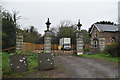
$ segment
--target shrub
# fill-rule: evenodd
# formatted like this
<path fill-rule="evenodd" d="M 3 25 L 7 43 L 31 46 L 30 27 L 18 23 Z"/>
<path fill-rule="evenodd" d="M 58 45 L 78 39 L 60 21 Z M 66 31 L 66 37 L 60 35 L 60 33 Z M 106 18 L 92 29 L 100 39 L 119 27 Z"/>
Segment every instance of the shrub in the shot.
<path fill-rule="evenodd" d="M 113 57 L 120 57 L 120 43 L 113 43 L 110 45 L 106 46 L 105 51 L 104 49 L 104 53 L 109 54 Z"/>
<path fill-rule="evenodd" d="M 91 51 L 87 48 L 82 50 L 85 52 L 87 52 Z"/>
<path fill-rule="evenodd" d="M 19 51 L 14 52 L 17 54 L 27 54 L 25 52 Z"/>

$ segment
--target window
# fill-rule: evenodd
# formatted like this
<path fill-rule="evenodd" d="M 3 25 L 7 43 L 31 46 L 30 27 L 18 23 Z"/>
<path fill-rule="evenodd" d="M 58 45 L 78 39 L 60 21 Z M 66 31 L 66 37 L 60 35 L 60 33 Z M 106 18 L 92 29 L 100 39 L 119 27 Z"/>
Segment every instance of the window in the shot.
<path fill-rule="evenodd" d="M 97 48 L 97 41 L 94 41 L 94 48 Z"/>
<path fill-rule="evenodd" d="M 115 37 L 110 37 L 110 42 L 114 42 L 115 41 Z"/>

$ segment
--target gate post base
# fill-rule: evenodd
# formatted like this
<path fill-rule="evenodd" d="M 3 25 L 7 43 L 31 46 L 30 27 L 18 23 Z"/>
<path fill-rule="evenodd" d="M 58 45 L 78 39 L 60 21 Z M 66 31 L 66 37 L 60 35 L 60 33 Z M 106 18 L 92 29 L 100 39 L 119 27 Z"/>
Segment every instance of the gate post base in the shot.
<path fill-rule="evenodd" d="M 41 70 L 47 70 L 54 69 L 54 65 L 53 54 L 49 53 L 41 53 L 39 54 L 38 55 L 38 69 Z"/>

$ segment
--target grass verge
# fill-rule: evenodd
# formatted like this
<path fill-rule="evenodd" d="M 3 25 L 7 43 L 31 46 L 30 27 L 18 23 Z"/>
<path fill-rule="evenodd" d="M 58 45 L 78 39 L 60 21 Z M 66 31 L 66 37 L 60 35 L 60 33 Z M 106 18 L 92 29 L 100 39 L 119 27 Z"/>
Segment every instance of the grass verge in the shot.
<path fill-rule="evenodd" d="M 111 57 L 110 55 L 104 54 L 88 54 L 90 55 L 86 54 L 81 55 L 79 56 L 91 58 L 96 58 L 106 60 L 116 62 L 120 62 L 120 56 L 119 58 L 117 57 Z"/>
<path fill-rule="evenodd" d="M 37 58 L 38 54 L 34 53 L 28 53 L 28 68 L 29 70 L 25 72 L 18 72 L 20 73 L 12 72 L 10 71 L 9 60 L 9 53 L 3 52 L 1 53 L 0 54 L 2 54 L 2 66 L 3 78 L 19 78 L 23 75 L 31 72 L 37 71 L 37 67 L 36 69 L 37 65 Z"/>

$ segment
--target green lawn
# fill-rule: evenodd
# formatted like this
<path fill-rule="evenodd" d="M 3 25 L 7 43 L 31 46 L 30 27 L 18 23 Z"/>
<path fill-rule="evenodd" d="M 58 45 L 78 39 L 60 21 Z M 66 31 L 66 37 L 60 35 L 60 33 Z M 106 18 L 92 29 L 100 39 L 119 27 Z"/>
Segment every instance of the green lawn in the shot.
<path fill-rule="evenodd" d="M 18 73 L 12 72 L 10 71 L 9 60 L 9 54 L 5 52 L 1 53 L 0 54 L 2 54 L 2 67 L 3 77 L 6 77 L 13 78 L 11 77 L 16 78 L 21 77 L 21 75 L 23 75 L 27 73 L 37 71 L 37 67 L 36 69 L 37 65 L 37 55 L 39 54 L 33 53 L 27 53 L 28 55 L 28 68 L 29 70 L 25 72 L 22 72 Z"/>
<path fill-rule="evenodd" d="M 0 52 L 0 80 L 2 77 L 2 54 Z"/>
<path fill-rule="evenodd" d="M 37 56 L 38 58 L 38 54 L 34 53 L 29 53 L 28 57 L 29 55 L 28 59 L 28 63 L 29 71 L 33 71 L 37 69 L 35 69 L 37 66 L 38 62 L 37 58 L 38 60 Z M 33 70 L 33 68 L 34 68 L 34 69 Z"/>
<path fill-rule="evenodd" d="M 9 74 L 10 72 L 9 61 L 9 57 L 8 53 L 4 52 L 0 54 L 2 54 L 2 70 L 3 74 Z"/>
<path fill-rule="evenodd" d="M 117 57 L 111 57 L 110 55 L 106 54 L 102 54 L 98 53 L 100 54 L 87 54 L 79 55 L 83 57 L 96 58 L 102 59 L 115 62 L 120 62 L 120 56 L 119 58 Z"/>

